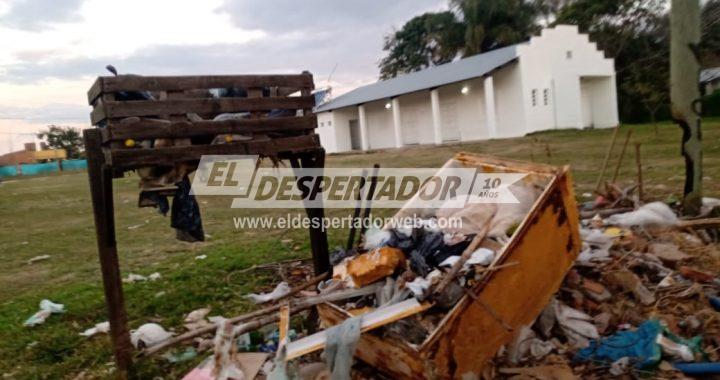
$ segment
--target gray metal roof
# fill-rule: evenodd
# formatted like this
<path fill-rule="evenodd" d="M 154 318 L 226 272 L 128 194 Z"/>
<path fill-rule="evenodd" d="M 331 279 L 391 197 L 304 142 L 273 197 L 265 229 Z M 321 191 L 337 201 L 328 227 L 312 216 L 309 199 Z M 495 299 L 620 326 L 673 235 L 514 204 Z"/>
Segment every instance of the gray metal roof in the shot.
<path fill-rule="evenodd" d="M 716 67 L 714 68 L 710 68 L 702 70 L 700 74 L 700 83 L 705 83 L 713 81 L 717 79 L 720 79 L 720 67 Z"/>
<path fill-rule="evenodd" d="M 399 76 L 395 78 L 360 87 L 316 107 L 315 112 L 321 112 L 364 103 L 376 100 L 389 98 L 417 91 L 428 89 L 485 75 L 512 61 L 517 58 L 517 44 L 445 64 L 431 67 L 423 70 Z"/>

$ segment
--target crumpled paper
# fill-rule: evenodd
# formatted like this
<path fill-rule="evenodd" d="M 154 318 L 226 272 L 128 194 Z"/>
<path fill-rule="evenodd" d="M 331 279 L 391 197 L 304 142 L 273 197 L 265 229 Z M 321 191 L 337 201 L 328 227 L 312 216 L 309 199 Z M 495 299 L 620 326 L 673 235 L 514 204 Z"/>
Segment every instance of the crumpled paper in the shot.
<path fill-rule="evenodd" d="M 54 303 L 44 298 L 39 305 L 40 310 L 33 315 L 24 322 L 24 326 L 30 327 L 38 325 L 44 323 L 47 318 L 52 314 L 63 313 L 65 312 L 64 305 L 60 304 Z"/>

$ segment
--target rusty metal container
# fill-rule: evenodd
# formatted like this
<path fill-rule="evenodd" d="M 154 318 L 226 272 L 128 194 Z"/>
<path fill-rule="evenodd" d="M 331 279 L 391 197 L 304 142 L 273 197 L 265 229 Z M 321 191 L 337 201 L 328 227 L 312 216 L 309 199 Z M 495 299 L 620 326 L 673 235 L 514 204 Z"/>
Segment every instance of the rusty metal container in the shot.
<path fill-rule="evenodd" d="M 445 165 L 473 167 L 485 172 L 528 173 L 524 180 L 540 185 L 543 189 L 530 210 L 492 265 L 517 262 L 517 264 L 494 271 L 481 282 L 477 283 L 447 314 L 421 345 L 413 345 L 402 340 L 369 332 L 362 335 L 355 356 L 381 372 L 398 379 L 478 378 L 488 360 L 492 359 L 501 346 L 510 342 L 521 327 L 532 323 L 559 288 L 564 277 L 580 251 L 579 220 L 572 182 L 568 167 L 559 168 L 531 163 L 500 159 L 482 155 L 459 153 Z M 320 318 L 327 325 L 336 325 L 352 315 L 334 304 L 327 303 L 318 306 Z"/>

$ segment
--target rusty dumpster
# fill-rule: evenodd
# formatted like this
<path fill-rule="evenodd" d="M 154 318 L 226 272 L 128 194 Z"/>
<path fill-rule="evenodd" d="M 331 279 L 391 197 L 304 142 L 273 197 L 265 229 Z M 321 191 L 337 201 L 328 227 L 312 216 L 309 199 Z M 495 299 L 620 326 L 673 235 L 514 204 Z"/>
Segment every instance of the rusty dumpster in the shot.
<path fill-rule="evenodd" d="M 492 359 L 501 346 L 510 342 L 522 326 L 529 325 L 535 320 L 557 290 L 580 250 L 581 244 L 578 226 L 578 213 L 569 168 L 551 166 L 501 159 L 489 156 L 459 152 L 447 165 L 474 167 L 485 173 L 528 173 L 524 181 L 542 188 L 529 211 L 492 264 L 500 267 L 504 263 L 514 263 L 491 273 L 472 287 L 442 319 L 435 330 L 430 333 L 422 344 L 410 344 L 399 337 L 383 336 L 375 330 L 362 335 L 355 356 L 385 374 L 400 379 L 461 378 L 477 378 L 488 360 Z M 317 308 L 324 325 L 336 325 L 351 316 L 347 311 L 331 303 L 324 303 Z M 409 205 L 397 212 L 401 215 L 413 206 Z"/>

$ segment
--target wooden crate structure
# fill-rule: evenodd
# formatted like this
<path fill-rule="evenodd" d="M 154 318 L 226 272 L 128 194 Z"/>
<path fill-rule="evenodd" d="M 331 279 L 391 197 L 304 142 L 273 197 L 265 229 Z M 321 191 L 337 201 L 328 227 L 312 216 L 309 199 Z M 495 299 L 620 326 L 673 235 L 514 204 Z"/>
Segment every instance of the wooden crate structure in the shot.
<path fill-rule="evenodd" d="M 148 76 L 126 75 L 98 78 L 88 92 L 88 100 L 93 109 L 91 116 L 92 124 L 100 128 L 85 129 L 84 135 L 99 254 L 114 351 L 120 377 L 127 377 L 131 372 L 131 346 L 116 247 L 112 186 L 112 179 L 130 170 L 146 167 L 184 165 L 195 166 L 203 155 L 257 155 L 278 160 L 289 160 L 293 167 L 324 167 L 325 153 L 314 130 L 317 124 L 314 113 L 313 78 L 309 72 L 294 75 L 171 76 Z M 330 270 L 326 233 L 319 226 L 309 230 L 315 271 L 322 274 Z M 219 114 L 249 112 L 246 118 L 212 121 Z M 239 97 L 210 96 L 219 89 L 229 89 L 245 96 Z M 213 145 L 216 136 L 245 135 L 244 141 L 227 140 Z M 323 218 L 324 209 L 308 208 L 307 213 L 310 218 Z M 270 111 L 282 116 L 271 118 Z"/>
<path fill-rule="evenodd" d="M 202 155 L 217 154 L 257 154 L 284 158 L 297 153 L 315 152 L 321 149 L 318 136 L 314 133 L 317 123 L 312 110 L 315 104 L 313 94 L 313 76 L 307 72 L 299 75 L 188 76 L 164 77 L 147 77 L 128 75 L 98 78 L 89 91 L 88 99 L 93 108 L 91 119 L 93 125 L 101 125 L 102 146 L 106 164 L 124 170 L 146 166 L 198 161 Z M 152 148 L 128 147 L 123 144 L 129 140 L 136 142 L 151 139 L 173 139 L 188 138 L 193 140 L 193 146 Z M 239 142 L 228 144 L 210 145 L 208 139 L 221 134 L 263 134 L 272 138 L 257 141 Z M 207 97 L 209 89 L 245 89 L 248 97 L 235 97 L 213 98 Z M 149 92 L 156 100 L 119 100 L 119 92 Z M 217 114 L 250 112 L 252 117 L 245 119 L 211 121 Z M 263 117 L 270 110 L 300 111 L 300 115 L 271 118 Z M 195 114 L 204 120 L 189 121 L 187 114 Z"/>
<path fill-rule="evenodd" d="M 371 332 L 361 335 L 355 356 L 394 379 L 427 379 L 480 378 L 485 364 L 494 357 L 500 347 L 510 342 L 523 326 L 531 325 L 560 286 L 581 248 L 578 223 L 579 217 L 569 169 L 501 159 L 489 156 L 461 153 L 445 165 L 476 168 L 485 173 L 503 172 L 528 174 L 525 180 L 543 184 L 543 191 L 504 248 L 491 265 L 516 264 L 495 271 L 472 287 L 448 313 L 422 344 L 415 346 L 393 336 L 383 337 Z M 332 303 L 318 305 L 320 319 L 327 325 L 335 325 L 352 316 L 345 310 Z M 403 217 L 412 209 L 411 202 L 396 215 Z"/>

